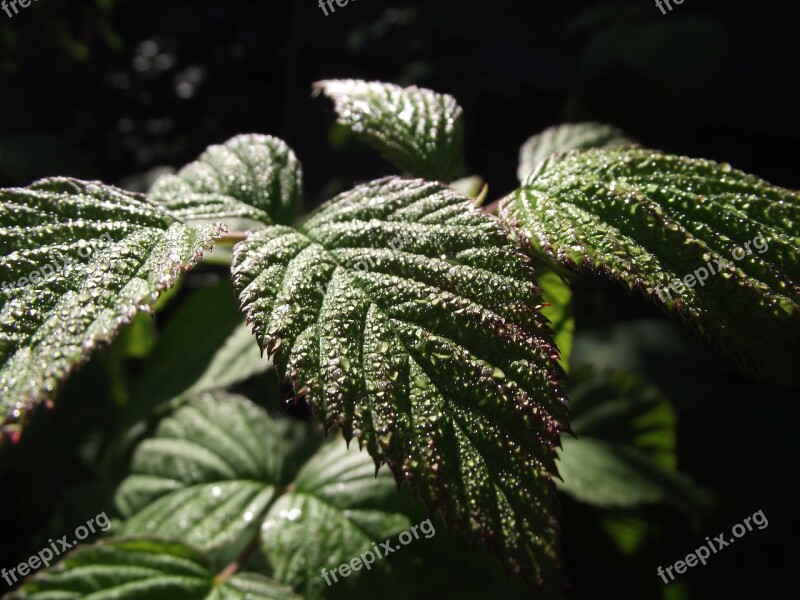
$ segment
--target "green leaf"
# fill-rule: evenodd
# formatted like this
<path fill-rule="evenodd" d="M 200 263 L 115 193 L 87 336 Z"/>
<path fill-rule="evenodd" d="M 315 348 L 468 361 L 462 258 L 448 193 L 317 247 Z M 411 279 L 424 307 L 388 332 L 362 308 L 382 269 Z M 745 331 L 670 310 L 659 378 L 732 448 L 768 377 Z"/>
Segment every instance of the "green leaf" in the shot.
<path fill-rule="evenodd" d="M 326 585 L 319 572 L 323 567 L 334 568 L 370 549 L 373 541 L 382 540 L 408 528 L 412 524 L 403 513 L 385 506 L 398 495 L 395 483 L 385 469 L 376 476 L 375 465 L 365 453 L 347 449 L 341 438 L 322 443 L 319 435 L 304 441 L 305 426 L 287 420 L 273 421 L 265 411 L 244 398 L 220 392 L 198 396 L 161 422 L 154 436 L 144 441 L 134 453 L 132 472 L 117 489 L 116 503 L 125 520 L 117 534 L 173 537 L 208 552 L 222 565 L 236 558 L 256 535 L 265 555 L 267 571 L 278 580 L 295 585 L 304 595 L 318 597 Z"/>
<path fill-rule="evenodd" d="M 200 396 L 197 400 L 178 409 L 174 415 L 162 421 L 153 437 L 146 440 L 135 451 L 129 477 L 124 480 L 116 494 L 116 505 L 126 521 L 121 531 L 125 534 L 173 537 L 203 550 L 219 554 L 223 560 L 230 561 L 240 552 L 257 530 L 279 486 L 282 465 L 281 430 L 266 418 L 262 410 L 241 398 L 220 393 Z"/>
<path fill-rule="evenodd" d="M 290 587 L 281 584 L 259 574 L 253 573 L 238 573 L 216 585 L 207 600 L 302 600 L 302 597 L 295 594 Z"/>
<path fill-rule="evenodd" d="M 470 176 L 464 178 L 458 179 L 449 183 L 450 187 L 463 196 L 474 199 L 474 203 L 480 207 L 488 191 L 488 187 L 484 180 L 479 176 Z"/>
<path fill-rule="evenodd" d="M 55 566 L 37 575 L 11 596 L 11 600 L 68 600 L 86 598 L 113 598 L 119 600 L 179 600 L 281 600 L 300 599 L 289 588 L 257 574 L 243 573 L 217 579 L 204 555 L 183 544 L 149 539 L 130 539 L 126 540 L 110 540 L 90 546 L 85 546 L 70 554 Z"/>
<path fill-rule="evenodd" d="M 520 578 L 510 577 L 499 561 L 481 545 L 476 546 L 460 531 L 448 528 L 444 520 L 439 514 L 430 520 L 437 534 L 428 539 L 422 539 L 391 555 L 387 560 L 391 560 L 393 569 L 389 583 L 392 594 L 383 593 L 383 597 L 401 598 L 490 598 L 494 600 L 529 600 L 536 597 Z M 418 524 L 425 516 L 413 516 L 411 521 Z"/>
<path fill-rule="evenodd" d="M 656 463 L 634 449 L 623 446 L 616 446 L 604 441 L 590 438 L 565 439 L 559 466 L 564 482 L 559 488 L 579 500 L 593 505 L 607 507 L 628 507 L 652 503 L 665 503 L 674 504 L 690 513 L 700 505 L 707 504 L 706 497 L 695 489 L 694 484 L 685 476 L 659 468 Z"/>
<path fill-rule="evenodd" d="M 546 323 L 536 309 L 541 303 L 529 261 L 507 237 L 497 221 L 442 184 L 387 177 L 340 195 L 311 215 L 296 229 L 274 226 L 254 233 L 234 250 L 234 284 L 261 344 L 275 359 L 278 369 L 293 378 L 297 395 L 305 394 L 327 427 L 338 423 L 348 440 L 356 435 L 377 462 L 389 464 L 398 480 L 407 480 L 430 506 L 440 506 L 451 521 L 485 538 L 508 567 L 544 587 L 558 587 L 552 482 L 554 448 L 567 421 L 559 381 L 562 376 Z"/>
<path fill-rule="evenodd" d="M 139 313 L 133 319 L 130 324 L 121 330 L 112 347 L 120 358 L 145 359 L 150 353 L 156 345 L 157 335 L 155 323 L 151 314 L 145 313 Z M 157 310 L 156 306 L 153 311 Z"/>
<path fill-rule="evenodd" d="M 224 144 L 209 147 L 197 161 L 186 166 L 178 174 L 164 176 L 155 183 L 149 194 L 151 198 L 167 207 L 174 215 L 189 223 L 223 222 L 232 230 L 244 230 L 273 223 L 290 224 L 299 216 L 302 208 L 302 169 L 294 153 L 282 140 L 270 136 L 251 134 L 236 136 Z"/>
<path fill-rule="evenodd" d="M 372 549 L 373 545 L 409 528 L 412 524 L 405 514 L 391 505 L 397 494 L 397 488 L 387 469 L 381 469 L 376 480 L 376 468 L 367 454 L 354 449 L 349 450 L 339 437 L 320 448 L 295 477 L 289 492 L 277 499 L 264 520 L 261 537 L 261 549 L 266 557 L 273 578 L 294 586 L 307 597 L 320 597 L 327 586 L 320 574 L 322 568 L 333 569 Z M 387 557 L 372 568 L 391 569 L 392 557 Z"/>
<path fill-rule="evenodd" d="M 518 173 L 519 181 L 524 182 L 528 175 L 545 159 L 557 153 L 563 153 L 571 150 L 597 148 L 624 145 L 633 143 L 622 131 L 609 125 L 591 122 L 567 124 L 553 126 L 530 138 L 524 143 L 520 150 Z"/>
<path fill-rule="evenodd" d="M 453 97 L 414 86 L 404 88 L 390 84 L 357 80 L 327 80 L 316 83 L 314 87 L 333 100 L 339 123 L 349 128 L 396 166 L 415 176 L 431 180 L 451 181 L 463 161 L 464 132 L 462 110 Z"/>
<path fill-rule="evenodd" d="M 20 423 L 33 406 L 53 397 L 60 383 L 102 343 L 109 342 L 124 324 L 129 323 L 137 311 L 149 309 L 163 291 L 173 285 L 181 272 L 193 266 L 219 233 L 220 226 L 207 226 L 197 229 L 184 226 L 170 214 L 140 196 L 100 184 L 60 178 L 40 181 L 28 188 L 0 190 L 0 378 L 0 434 L 17 431 Z"/>
<path fill-rule="evenodd" d="M 575 328 L 575 321 L 572 303 L 572 291 L 568 283 L 563 280 L 558 274 L 546 268 L 537 268 L 537 278 L 542 290 L 542 297 L 548 305 L 542 308 L 542 313 L 550 322 L 550 326 L 554 333 L 555 344 L 559 351 L 561 365 L 566 373 L 568 370 Z"/>
<path fill-rule="evenodd" d="M 800 195 L 711 161 L 667 155 L 632 147 L 577 151 L 548 160 L 529 176 L 522 188 L 504 200 L 501 211 L 505 219 L 517 225 L 534 249 L 571 268 L 588 268 L 608 274 L 680 314 L 701 335 L 757 373 L 765 373 L 786 381 L 796 377 L 800 334 L 800 239 L 797 225 L 800 218 Z"/>
<path fill-rule="evenodd" d="M 595 374 L 580 371 L 574 375 L 575 384 L 570 388 L 572 427 L 578 439 L 564 438 L 559 460 L 559 469 L 563 482 L 559 486 L 560 490 L 583 502 L 600 507 L 629 507 L 655 503 L 670 504 L 693 515 L 709 507 L 711 500 L 709 494 L 676 469 L 675 439 L 676 417 L 667 399 L 656 389 L 625 373 Z"/>
<path fill-rule="evenodd" d="M 251 330 L 241 321 L 231 334 L 213 354 L 207 368 L 200 377 L 184 394 L 188 395 L 212 390 L 229 388 L 252 377 L 268 371 L 272 366 L 270 362 L 263 358 Z"/>
<path fill-rule="evenodd" d="M 591 369 L 581 369 L 574 375 L 570 390 L 570 406 L 573 431 L 578 437 L 593 437 L 617 444 L 635 447 L 645 452 L 666 468 L 675 469 L 677 461 L 675 454 L 677 420 L 673 407 L 659 389 L 625 372 L 594 373 Z"/>

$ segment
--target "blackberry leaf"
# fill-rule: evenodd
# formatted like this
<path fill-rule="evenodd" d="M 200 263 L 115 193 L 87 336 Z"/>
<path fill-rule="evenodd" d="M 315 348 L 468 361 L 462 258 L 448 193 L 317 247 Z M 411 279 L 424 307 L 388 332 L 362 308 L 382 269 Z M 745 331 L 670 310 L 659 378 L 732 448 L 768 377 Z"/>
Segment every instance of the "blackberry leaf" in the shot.
<path fill-rule="evenodd" d="M 462 163 L 464 142 L 463 111 L 453 97 L 413 86 L 404 88 L 391 84 L 353 80 L 328 80 L 315 83 L 315 88 L 333 100 L 339 123 L 349 128 L 396 166 L 415 176 L 431 180 L 451 181 Z"/>
<path fill-rule="evenodd" d="M 175 215 L 189 223 L 223 222 L 231 229 L 249 229 L 273 223 L 290 224 L 298 217 L 302 208 L 302 168 L 292 150 L 280 139 L 264 135 L 248 134 L 235 137 L 224 144 L 209 147 L 198 160 L 186 166 L 178 174 L 164 176 L 155 183 L 149 194 L 151 198 L 168 208 Z"/>
<path fill-rule="evenodd" d="M 567 152 L 571 150 L 595 148 L 624 145 L 633 143 L 622 131 L 609 125 L 591 122 L 553 126 L 530 138 L 524 143 L 520 150 L 518 177 L 520 182 L 524 182 L 527 176 L 544 160 L 554 154 Z"/>
<path fill-rule="evenodd" d="M 252 573 L 237 573 L 231 576 L 216 578 L 207 558 L 197 550 L 179 543 L 145 539 L 107 540 L 91 546 L 84 546 L 71 553 L 58 564 L 34 577 L 17 592 L 11 595 L 11 600 L 47 600 L 55 598 L 63 600 L 77 600 L 83 598 L 114 598 L 120 600 L 137 600 L 143 598 L 150 600 L 299 600 L 292 590 L 263 576 Z"/>
<path fill-rule="evenodd" d="M 326 585 L 319 572 L 323 567 L 334 568 L 371 548 L 372 542 L 390 537 L 412 525 L 405 513 L 387 507 L 397 496 L 396 487 L 386 469 L 377 474 L 370 458 L 354 449 L 349 451 L 340 437 L 323 443 L 320 436 L 303 436 L 308 427 L 294 421 L 271 419 L 266 412 L 243 397 L 219 392 L 197 396 L 161 422 L 154 436 L 143 441 L 134 453 L 132 471 L 117 490 L 116 503 L 125 520 L 117 533 L 134 536 L 153 535 L 177 539 L 209 553 L 218 564 L 227 564 L 241 554 L 255 537 L 267 561 L 265 568 L 274 579 L 292 585 L 307 598 L 320 598 Z M 389 568 L 388 562 L 375 568 Z"/>
<path fill-rule="evenodd" d="M 193 266 L 220 232 L 220 226 L 187 227 L 162 208 L 147 201 L 144 197 L 100 184 L 61 178 L 43 180 L 27 188 L 0 190 L 0 388 L 0 434 L 16 435 L 24 418 L 34 405 L 52 398 L 61 382 L 102 343 L 109 342 L 123 325 L 129 323 L 138 311 L 150 309 L 161 292 L 173 285 L 181 272 Z"/>
<path fill-rule="evenodd" d="M 531 173 L 521 188 L 502 201 L 501 215 L 516 225 L 534 248 L 564 266 L 604 272 L 682 315 L 699 334 L 755 372 L 786 382 L 796 378 L 800 335 L 800 236 L 800 195 L 712 161 L 673 156 L 635 147 L 624 147 L 571 152 L 546 161 Z"/>
<path fill-rule="evenodd" d="M 294 380 L 298 396 L 305 393 L 326 427 L 339 424 L 348 440 L 357 436 L 377 463 L 387 463 L 398 480 L 407 480 L 429 505 L 441 507 L 447 519 L 484 538 L 507 566 L 540 586 L 555 590 L 559 585 L 552 477 L 560 430 L 567 428 L 560 370 L 530 263 L 508 239 L 499 222 L 444 185 L 389 177 L 356 188 L 325 204 L 295 228 L 272 226 L 256 232 L 234 249 L 234 284 L 260 343 L 274 359 L 277 368 Z"/>

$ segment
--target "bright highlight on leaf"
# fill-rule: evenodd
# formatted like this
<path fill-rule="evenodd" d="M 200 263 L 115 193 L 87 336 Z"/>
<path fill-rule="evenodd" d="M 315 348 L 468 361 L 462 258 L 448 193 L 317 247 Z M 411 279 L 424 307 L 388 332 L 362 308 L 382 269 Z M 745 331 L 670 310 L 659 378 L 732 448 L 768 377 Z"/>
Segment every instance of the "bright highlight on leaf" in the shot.
<path fill-rule="evenodd" d="M 294 380 L 298 395 L 305 394 L 327 427 L 338 423 L 348 439 L 357 436 L 377 462 L 388 463 L 398 480 L 407 480 L 429 505 L 441 507 L 447 519 L 481 535 L 507 566 L 544 588 L 558 588 L 553 495 L 554 452 L 566 420 L 559 380 L 562 376 L 546 322 L 537 309 L 541 304 L 530 263 L 508 239 L 500 224 L 447 187 L 422 181 L 388 178 L 363 185 L 338 197 L 311 214 L 297 229 L 275 226 L 255 232 L 234 251 L 234 284 L 257 336 L 278 367 Z"/>
<path fill-rule="evenodd" d="M 113 598 L 117 600 L 272 600 L 300 600 L 290 588 L 255 573 L 239 573 L 226 577 L 218 577 L 204 555 L 183 544 L 149 539 L 128 539 L 124 540 L 112 540 L 81 548 L 67 557 L 56 566 L 35 576 L 19 591 L 11 596 L 11 600 L 77 600 L 85 598 Z"/>
<path fill-rule="evenodd" d="M 62 178 L 41 181 L 27 188 L 0 190 L 0 376 L 0 437 L 17 432 L 28 411 L 36 404 L 52 398 L 61 383 L 77 365 L 85 361 L 98 344 L 110 341 L 121 327 L 129 322 L 137 312 L 153 305 L 161 292 L 174 284 L 181 271 L 190 268 L 210 246 L 220 226 L 186 227 L 163 209 L 140 196 L 103 185 Z"/>
<path fill-rule="evenodd" d="M 231 230 L 248 229 L 271 223 L 290 224 L 298 217 L 302 208 L 302 168 L 292 150 L 280 139 L 264 135 L 249 134 L 235 137 L 224 144 L 209 147 L 197 161 L 186 166 L 176 175 L 164 176 L 156 182 L 149 194 L 152 199 L 168 208 L 174 215 L 188 223 L 224 222 Z"/>
<path fill-rule="evenodd" d="M 786 380 L 796 377 L 800 334 L 800 195 L 712 161 L 666 155 L 655 151 L 628 147 L 573 152 L 544 162 L 528 178 L 520 189 L 504 200 L 501 212 L 508 221 L 515 223 L 533 247 L 564 266 L 602 271 L 676 310 L 699 334 L 752 370 Z"/>
<path fill-rule="evenodd" d="M 339 123 L 349 128 L 396 166 L 415 176 L 431 180 L 451 181 L 462 162 L 464 138 L 462 110 L 453 97 L 413 86 L 404 88 L 392 84 L 354 80 L 327 80 L 316 83 L 315 88 L 333 100 Z"/>
<path fill-rule="evenodd" d="M 553 126 L 530 138 L 523 145 L 520 150 L 518 177 L 520 182 L 524 182 L 528 175 L 545 159 L 557 153 L 563 153 L 571 150 L 609 147 L 634 143 L 622 131 L 609 125 L 591 122 L 584 123 L 565 124 Z"/>

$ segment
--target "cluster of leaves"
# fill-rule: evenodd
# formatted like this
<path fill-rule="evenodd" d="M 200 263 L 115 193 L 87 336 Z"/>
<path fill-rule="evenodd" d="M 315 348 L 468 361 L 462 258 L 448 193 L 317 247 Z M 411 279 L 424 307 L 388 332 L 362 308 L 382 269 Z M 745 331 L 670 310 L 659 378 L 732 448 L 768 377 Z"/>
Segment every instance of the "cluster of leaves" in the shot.
<path fill-rule="evenodd" d="M 800 335 L 800 300 L 797 226 L 800 195 L 710 161 L 671 156 L 634 146 L 614 128 L 593 124 L 563 126 L 532 138 L 523 148 L 519 171 L 522 186 L 500 203 L 498 218 L 452 182 L 463 164 L 463 114 L 454 98 L 427 90 L 356 81 L 324 81 L 316 89 L 333 98 L 339 120 L 409 175 L 360 184 L 302 218 L 302 169 L 292 150 L 275 137 L 248 134 L 211 148 L 196 162 L 161 180 L 144 196 L 102 185 L 58 178 L 0 192 L 0 438 L 17 439 L 33 406 L 53 399 L 60 384 L 100 343 L 109 341 L 140 311 L 153 311 L 160 294 L 213 245 L 236 241 L 229 264 L 236 295 L 261 348 L 313 408 L 327 432 L 333 425 L 367 452 L 349 451 L 337 436 L 325 444 L 305 426 L 272 417 L 248 399 L 225 390 L 267 367 L 239 326 L 217 347 L 197 349 L 215 355 L 205 370 L 177 389 L 164 380 L 175 366 L 167 347 L 153 354 L 162 367 L 141 380 L 133 396 L 143 413 L 157 406 L 169 407 L 155 434 L 141 442 L 115 498 L 120 515 L 111 540 L 79 550 L 20 589 L 21 598 L 74 598 L 105 592 L 119 597 L 274 598 L 323 595 L 320 568 L 332 568 L 409 527 L 420 513 L 412 500 L 393 508 L 394 477 L 441 517 L 440 528 L 455 525 L 486 547 L 527 584 L 555 597 L 564 589 L 558 555 L 556 476 L 561 471 L 561 492 L 600 507 L 665 502 L 687 510 L 708 504 L 706 496 L 674 469 L 674 417 L 660 394 L 625 375 L 574 374 L 572 428 L 579 438 L 559 440 L 568 425 L 564 371 L 572 333 L 566 272 L 587 268 L 604 273 L 660 302 L 658 291 L 711 261 L 727 265 L 703 287 L 682 286 L 666 307 L 752 370 L 779 379 L 790 378 Z M 758 235 L 768 242 L 768 250 L 731 264 L 726 258 Z M 185 337 L 200 326 L 190 321 L 172 335 Z M 389 576 L 389 560 L 375 571 Z M 248 232 L 241 240 L 226 230 Z"/>

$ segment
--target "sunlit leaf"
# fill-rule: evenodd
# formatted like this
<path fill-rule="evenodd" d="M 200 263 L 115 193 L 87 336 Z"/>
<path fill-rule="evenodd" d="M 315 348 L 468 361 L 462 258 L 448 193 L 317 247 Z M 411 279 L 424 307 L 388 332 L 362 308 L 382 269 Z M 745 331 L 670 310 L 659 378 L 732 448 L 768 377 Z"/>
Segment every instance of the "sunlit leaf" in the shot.
<path fill-rule="evenodd" d="M 197 161 L 188 165 L 175 175 L 164 176 L 155 183 L 149 194 L 152 199 L 164 205 L 175 215 L 189 223 L 223 222 L 231 229 L 248 229 L 272 223 L 291 224 L 302 210 L 302 168 L 292 150 L 280 139 L 264 135 L 249 134 L 235 137 L 224 144 L 209 147 Z"/>
<path fill-rule="evenodd" d="M 504 200 L 501 211 L 505 219 L 516 225 L 535 250 L 566 267 L 593 269 L 607 274 L 680 314 L 698 333 L 750 369 L 786 381 L 797 378 L 800 340 L 800 195 L 718 163 L 674 156 L 634 147 L 575 151 L 546 161 L 533 171 L 520 189 Z"/>
<path fill-rule="evenodd" d="M 339 122 L 352 130 L 394 164 L 410 174 L 427 179 L 447 181 L 453 178 L 463 159 L 464 134 L 462 109 L 451 96 L 412 86 L 404 88 L 392 84 L 354 80 L 329 80 L 318 82 L 314 87 L 334 101 Z"/>
<path fill-rule="evenodd" d="M 234 251 L 234 282 L 258 338 L 280 369 L 294 380 L 298 394 L 305 394 L 326 426 L 339 424 L 348 439 L 358 437 L 378 463 L 387 462 L 399 480 L 407 480 L 430 505 L 441 507 L 449 519 L 485 539 L 508 567 L 544 587 L 558 587 L 552 483 L 553 459 L 559 431 L 567 425 L 556 355 L 545 320 L 537 310 L 541 303 L 530 263 L 509 240 L 497 221 L 445 186 L 421 181 L 390 178 L 363 185 L 338 197 L 309 216 L 297 229 L 273 226 L 254 233 Z"/>
<path fill-rule="evenodd" d="M 0 190 L 0 364 L 0 435 L 16 431 L 31 407 L 54 396 L 61 382 L 101 344 L 111 341 L 122 326 L 130 322 L 138 311 L 150 309 L 163 291 L 173 285 L 181 272 L 195 264 L 220 230 L 219 226 L 186 227 L 163 209 L 140 196 L 100 184 L 67 179 L 42 180 L 28 188 Z"/>

